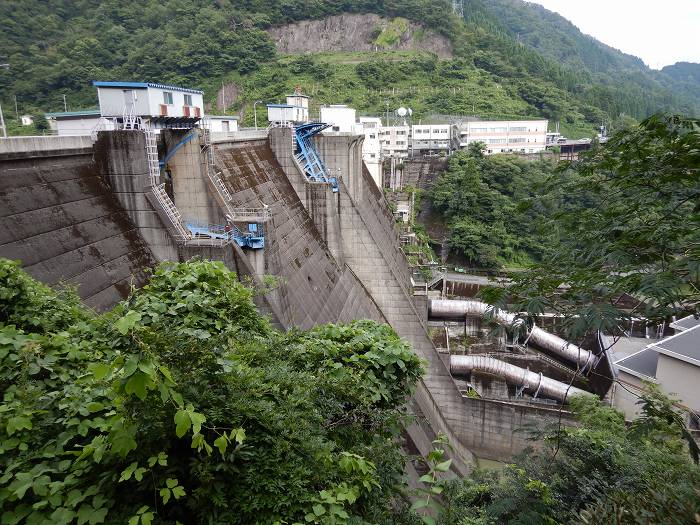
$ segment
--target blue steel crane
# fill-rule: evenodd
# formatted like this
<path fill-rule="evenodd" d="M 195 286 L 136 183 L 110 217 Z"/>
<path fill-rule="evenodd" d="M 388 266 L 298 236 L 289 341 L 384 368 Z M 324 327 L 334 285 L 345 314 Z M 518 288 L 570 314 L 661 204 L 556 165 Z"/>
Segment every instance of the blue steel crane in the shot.
<path fill-rule="evenodd" d="M 295 157 L 303 169 L 305 177 L 311 182 L 322 182 L 330 184 L 334 193 L 338 193 L 339 189 L 337 178 L 330 176 L 317 151 L 311 138 L 331 125 L 317 122 L 298 125 L 294 128 L 296 148 L 295 153 Z"/>

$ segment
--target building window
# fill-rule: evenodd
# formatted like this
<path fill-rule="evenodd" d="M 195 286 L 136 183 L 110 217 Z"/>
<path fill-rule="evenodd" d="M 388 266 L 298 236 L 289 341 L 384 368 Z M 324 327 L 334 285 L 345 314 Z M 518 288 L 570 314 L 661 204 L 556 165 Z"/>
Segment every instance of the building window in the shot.
<path fill-rule="evenodd" d="M 399 135 L 404 135 L 407 133 L 404 131 L 397 131 L 396 134 Z"/>
<path fill-rule="evenodd" d="M 396 141 L 396 145 L 404 145 L 405 143 L 405 141 Z"/>
<path fill-rule="evenodd" d="M 338 132 L 340 131 L 340 127 L 338 126 L 333 126 L 332 129 L 333 131 Z"/>
<path fill-rule="evenodd" d="M 504 138 L 491 138 L 490 140 L 489 138 L 489 143 L 493 144 L 497 144 L 506 143 L 506 139 Z"/>
<path fill-rule="evenodd" d="M 190 94 L 185 94 L 184 97 L 184 105 L 188 106 L 192 106 L 192 95 Z"/>
<path fill-rule="evenodd" d="M 521 127 L 511 127 L 510 130 L 512 132 L 523 132 L 527 131 L 527 128 L 523 126 Z"/>
<path fill-rule="evenodd" d="M 164 104 L 169 105 L 173 105 L 173 96 L 172 92 L 163 91 L 163 98 Z"/>
<path fill-rule="evenodd" d="M 519 137 L 515 138 L 510 138 L 509 142 L 512 143 L 524 143 L 527 141 L 526 138 L 522 137 Z"/>
<path fill-rule="evenodd" d="M 374 159 L 376 156 L 376 154 L 372 153 L 370 154 L 370 158 Z"/>
<path fill-rule="evenodd" d="M 473 133 L 483 133 L 487 132 L 487 128 L 471 128 L 471 130 L 469 130 Z"/>
<path fill-rule="evenodd" d="M 376 135 L 374 134 L 370 134 L 369 137 L 371 139 L 375 139 L 376 137 Z"/>
<path fill-rule="evenodd" d="M 503 127 L 493 127 L 495 128 L 491 128 L 490 131 L 496 133 L 503 133 L 507 132 L 507 128 Z"/>

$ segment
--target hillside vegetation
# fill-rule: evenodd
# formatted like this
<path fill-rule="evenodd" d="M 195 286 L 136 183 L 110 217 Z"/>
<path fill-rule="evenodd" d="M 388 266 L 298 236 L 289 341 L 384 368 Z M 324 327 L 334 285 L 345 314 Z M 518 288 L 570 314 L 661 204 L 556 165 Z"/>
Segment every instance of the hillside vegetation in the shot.
<path fill-rule="evenodd" d="M 207 100 L 213 100 L 223 80 L 241 85 L 233 109 L 248 119 L 253 101 L 278 99 L 296 84 L 319 96 L 319 102 L 350 102 L 362 111 L 376 111 L 401 105 L 413 106 L 419 119 L 433 112 L 475 114 L 488 118 L 538 116 L 562 122 L 564 132 L 572 136 L 590 135 L 603 120 L 614 128 L 621 113 L 640 119 L 660 109 L 693 114 L 698 105 L 686 88 L 674 94 L 662 82 L 649 80 L 649 72 L 636 60 L 588 39 L 582 41 L 577 29 L 550 14 L 542 15 L 535 7 L 517 2 L 514 9 L 499 9 L 501 0 L 474 0 L 467 3 L 464 23 L 451 14 L 451 4 L 445 0 L 377 0 L 261 2 L 223 0 L 216 2 L 174 0 L 127 3 L 110 0 L 30 0 L 21 6 L 15 1 L 0 3 L 0 59 L 11 67 L 0 70 L 0 88 L 6 108 L 16 95 L 21 113 L 62 110 L 62 94 L 66 94 L 70 110 L 97 104 L 92 79 L 145 80 L 204 87 Z M 267 31 L 271 26 L 311 19 L 319 19 L 348 12 L 377 14 L 387 19 L 373 41 L 379 50 L 394 44 L 407 19 L 451 41 L 453 58 L 432 68 L 429 58 L 414 65 L 412 57 L 386 67 L 386 55 L 367 54 L 360 59 L 370 61 L 363 71 L 340 66 L 336 60 L 312 59 L 329 67 L 290 70 L 288 59 L 279 56 Z M 563 47 L 576 50 L 578 59 L 564 60 L 553 51 Z M 372 99 L 372 90 L 395 88 L 391 95 L 382 92 Z M 509 20 L 500 20 L 498 13 L 509 12 Z M 337 97 L 325 97 L 323 93 L 338 93 Z M 516 32 L 529 44 L 517 41 Z"/>

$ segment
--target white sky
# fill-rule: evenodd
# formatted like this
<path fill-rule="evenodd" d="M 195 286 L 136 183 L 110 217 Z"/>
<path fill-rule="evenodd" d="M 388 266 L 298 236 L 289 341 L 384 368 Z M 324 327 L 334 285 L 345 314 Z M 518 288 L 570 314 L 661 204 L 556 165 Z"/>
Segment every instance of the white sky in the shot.
<path fill-rule="evenodd" d="M 649 66 L 655 69 L 680 61 L 686 61 L 700 63 L 700 0 L 526 0 L 541 5 L 550 10 L 558 13 L 569 20 L 584 33 L 592 36 L 610 46 L 640 58 Z"/>

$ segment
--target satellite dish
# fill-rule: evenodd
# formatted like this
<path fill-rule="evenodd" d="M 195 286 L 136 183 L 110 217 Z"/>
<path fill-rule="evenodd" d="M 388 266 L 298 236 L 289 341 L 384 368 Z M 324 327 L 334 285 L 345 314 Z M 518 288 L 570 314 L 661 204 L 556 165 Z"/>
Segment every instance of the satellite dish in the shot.
<path fill-rule="evenodd" d="M 403 107 L 399 107 L 397 111 L 397 115 L 401 117 L 405 117 L 407 114 L 407 109 Z"/>

